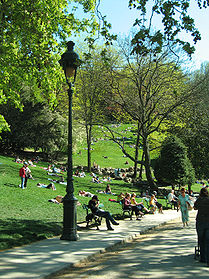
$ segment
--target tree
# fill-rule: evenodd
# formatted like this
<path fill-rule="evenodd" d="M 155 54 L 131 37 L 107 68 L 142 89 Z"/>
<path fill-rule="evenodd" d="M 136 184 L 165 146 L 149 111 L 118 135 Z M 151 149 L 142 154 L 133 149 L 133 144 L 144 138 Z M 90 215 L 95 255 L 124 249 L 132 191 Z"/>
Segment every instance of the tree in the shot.
<path fill-rule="evenodd" d="M 40 149 L 44 152 L 48 154 L 52 154 L 57 151 L 66 151 L 67 141 L 67 129 L 66 120 L 58 113 L 54 111 L 51 111 L 47 103 L 41 102 L 36 101 L 38 100 L 31 98 L 33 94 L 27 87 L 21 95 L 22 102 L 24 106 L 22 112 L 12 104 L 8 103 L 0 106 L 0 112 L 4 117 L 10 126 L 10 131 L 6 131 L 2 133 L 1 146 L 1 150 L 22 150 L 25 148 L 32 148 L 36 151 Z"/>
<path fill-rule="evenodd" d="M 180 46 L 190 57 L 194 53 L 195 49 L 194 45 L 200 40 L 201 40 L 201 36 L 198 30 L 195 26 L 194 19 L 190 17 L 189 12 L 189 7 L 191 6 L 191 2 L 197 2 L 197 6 L 201 9 L 209 6 L 209 1 L 201 0 L 194 1 L 186 0 L 157 0 L 153 1 L 145 0 L 129 0 L 128 5 L 130 9 L 134 8 L 139 11 L 139 18 L 135 20 L 134 26 L 138 26 L 139 30 L 135 35 L 132 41 L 134 47 L 133 51 L 142 55 L 150 52 L 150 47 L 144 45 L 144 41 L 148 40 L 152 43 L 156 43 L 155 52 L 160 53 L 164 46 L 164 42 L 170 49 L 172 51 L 173 44 Z M 180 39 L 180 35 L 183 30 L 190 34 L 193 40 L 193 45 L 184 39 Z M 161 20 L 162 24 L 162 28 L 158 28 L 153 34 L 153 23 L 157 17 Z"/>
<path fill-rule="evenodd" d="M 195 182 L 195 172 L 189 159 L 187 153 L 187 148 L 179 138 L 173 136 L 169 136 L 171 137 L 166 138 L 162 145 L 159 158 L 157 159 L 154 170 L 155 176 L 159 183 L 165 183 L 168 185 L 173 185 L 173 186 L 177 185 L 182 186 L 186 184 L 190 186 Z"/>
<path fill-rule="evenodd" d="M 75 33 L 87 31 L 90 37 L 100 28 L 95 18 L 96 0 L 57 0 L 29 1 L 21 0 L 17 1 L 11 0 L 0 0 L 0 39 L 1 43 L 0 48 L 0 53 L 1 57 L 0 62 L 0 104 L 6 103 L 7 101 L 12 103 L 17 107 L 22 108 L 20 94 L 23 84 L 35 87 L 34 94 L 41 94 L 43 99 L 46 99 L 50 105 L 53 105 L 56 99 L 56 92 L 64 78 L 58 63 L 62 49 L 67 38 Z M 75 15 L 76 6 L 74 6 L 79 4 L 83 7 L 84 13 L 89 13 L 88 18 L 77 19 Z"/>
<path fill-rule="evenodd" d="M 187 85 L 187 78 L 181 69 L 179 61 L 176 61 L 175 55 L 170 54 L 166 48 L 161 54 L 157 55 L 151 52 L 144 56 L 137 54 L 133 54 L 131 45 L 127 43 L 120 46 L 120 54 L 124 60 L 123 66 L 120 69 L 112 68 L 112 73 L 110 83 L 112 87 L 112 98 L 114 98 L 114 103 L 120 106 L 123 112 L 127 114 L 130 119 L 137 124 L 137 132 L 138 138 L 135 144 L 137 149 L 141 144 L 144 154 L 144 160 L 142 161 L 135 158 L 125 150 L 124 146 L 119 142 L 117 143 L 121 146 L 123 153 L 134 162 L 145 165 L 146 176 L 150 186 L 154 186 L 151 170 L 150 157 L 150 144 L 155 133 L 165 132 L 172 115 L 179 106 L 188 101 L 191 96 L 195 86 L 199 86 L 197 84 L 189 88 Z"/>
<path fill-rule="evenodd" d="M 91 53 L 91 55 L 85 58 L 85 62 L 82 67 L 79 74 L 79 79 L 75 97 L 74 100 L 74 105 L 73 109 L 75 118 L 83 125 L 85 126 L 87 146 L 88 157 L 88 171 L 92 170 L 91 169 L 91 154 L 92 132 L 93 126 L 96 125 L 101 124 L 105 118 L 104 111 L 108 105 L 104 102 L 105 96 L 105 92 L 107 91 L 108 85 L 107 81 L 105 77 L 105 71 L 106 71 L 104 63 L 101 58 L 99 51 Z"/>
<path fill-rule="evenodd" d="M 171 127 L 170 132 L 176 135 L 181 138 L 181 139 L 188 148 L 188 156 L 191 161 L 196 173 L 198 179 L 208 178 L 209 158 L 209 144 L 208 140 L 209 136 L 209 113 L 208 109 L 209 103 L 208 104 L 209 82 L 209 64 L 203 64 L 200 70 L 194 72 L 191 78 L 191 84 L 199 83 L 199 80 L 204 78 L 204 82 L 201 83 L 201 87 L 198 87 L 198 91 L 194 91 L 194 93 L 192 97 L 187 104 L 184 104 L 182 108 L 178 113 L 178 120 L 180 125 L 173 127 Z"/>

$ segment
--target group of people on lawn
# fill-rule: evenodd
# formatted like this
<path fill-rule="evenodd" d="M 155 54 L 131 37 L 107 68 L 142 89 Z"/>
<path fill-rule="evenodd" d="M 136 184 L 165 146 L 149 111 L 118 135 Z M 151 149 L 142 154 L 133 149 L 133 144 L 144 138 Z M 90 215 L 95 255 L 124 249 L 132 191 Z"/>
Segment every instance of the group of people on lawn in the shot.
<path fill-rule="evenodd" d="M 198 244 L 200 248 L 200 262 L 205 262 L 209 267 L 209 195 L 207 187 L 203 187 L 198 198 L 194 203 L 194 199 L 186 193 L 186 190 L 183 186 L 180 191 L 180 195 L 176 197 L 173 189 L 168 195 L 168 201 L 173 204 L 176 209 L 180 209 L 182 219 L 183 227 L 188 226 L 189 216 L 189 212 L 188 210 L 192 207 L 198 211 L 196 219 L 196 228 L 198 236 Z M 155 213 L 157 209 L 159 213 L 163 213 L 163 208 L 161 203 L 159 203 L 156 197 L 156 192 L 154 191 L 149 198 L 149 209 L 144 206 L 143 202 L 137 203 L 135 193 L 129 194 L 131 193 L 120 193 L 117 198 L 117 202 L 122 203 L 124 209 L 128 209 L 133 211 L 136 216 L 136 220 L 141 220 L 142 216 L 146 213 Z M 79 196 L 84 196 L 91 197 L 88 206 L 91 210 L 93 214 L 105 218 L 106 224 L 108 230 L 114 230 L 110 224 L 119 225 L 112 216 L 109 211 L 102 210 L 99 206 L 99 201 L 98 196 L 84 191 L 79 191 Z M 32 178 L 31 169 L 27 166 L 29 165 L 25 160 L 23 164 L 19 171 L 19 175 L 21 179 L 21 183 L 19 186 L 23 189 L 27 188 L 27 182 L 29 178 Z M 103 193 L 109 194 L 113 194 L 112 193 L 109 183 Z M 53 189 L 53 183 L 51 183 L 50 187 L 46 187 Z M 62 197 L 61 198 L 59 202 L 62 202 Z M 41 184 L 37 186 L 41 187 Z"/>
<path fill-rule="evenodd" d="M 27 188 L 27 182 L 29 178 L 33 179 L 31 172 L 31 171 L 28 166 L 28 163 L 26 162 L 25 161 L 23 165 L 21 169 L 20 167 L 19 174 L 19 175 L 21 179 L 21 184 L 19 186 L 23 189 Z"/>
<path fill-rule="evenodd" d="M 31 169 L 30 171 L 29 165 L 34 167 L 36 166 L 28 162 L 32 162 L 30 159 L 27 163 L 25 160 L 21 160 L 16 158 L 15 161 L 16 162 L 18 163 L 23 162 L 23 166 L 19 169 L 19 174 L 21 181 L 20 185 L 18 186 L 21 187 L 23 189 L 27 188 L 27 183 L 28 179 L 33 179 Z M 46 184 L 38 183 L 37 182 L 37 187 L 41 188 L 45 188 L 49 189 L 56 190 L 56 188 L 53 182 L 62 183 L 64 184 L 64 177 L 62 176 L 57 175 L 59 174 L 63 174 L 62 172 L 67 170 L 65 169 L 57 168 L 53 165 L 49 165 L 47 168 L 39 167 L 46 170 L 47 170 L 49 175 L 54 175 L 59 177 L 59 180 L 54 181 L 53 179 L 48 179 L 52 181 L 52 182 L 47 185 Z"/>

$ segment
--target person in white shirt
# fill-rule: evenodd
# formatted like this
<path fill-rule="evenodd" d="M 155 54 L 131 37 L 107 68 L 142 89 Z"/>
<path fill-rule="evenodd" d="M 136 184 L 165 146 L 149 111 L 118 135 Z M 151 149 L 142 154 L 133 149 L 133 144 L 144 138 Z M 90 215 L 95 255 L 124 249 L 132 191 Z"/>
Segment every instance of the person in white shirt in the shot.
<path fill-rule="evenodd" d="M 25 189 L 27 186 L 27 182 L 28 178 L 31 178 L 32 179 L 31 171 L 28 166 L 28 163 L 26 162 L 24 163 L 25 167 L 25 180 L 24 185 Z"/>
<path fill-rule="evenodd" d="M 177 208 L 178 210 L 178 198 L 175 196 L 174 191 L 175 190 L 171 190 L 171 191 L 168 195 L 168 199 L 169 203 L 174 204 L 174 209 Z"/>

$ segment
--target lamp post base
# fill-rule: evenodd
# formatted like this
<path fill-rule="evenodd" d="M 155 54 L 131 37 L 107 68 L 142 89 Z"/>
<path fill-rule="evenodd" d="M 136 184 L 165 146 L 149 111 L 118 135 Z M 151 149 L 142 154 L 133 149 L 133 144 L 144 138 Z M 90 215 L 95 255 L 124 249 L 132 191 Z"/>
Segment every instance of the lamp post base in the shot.
<path fill-rule="evenodd" d="M 77 220 L 76 215 L 77 217 L 76 210 L 76 206 L 77 200 L 74 196 L 70 197 L 67 195 L 66 195 L 63 200 L 63 232 L 61 237 L 60 238 L 61 240 L 76 241 L 80 238 L 79 237 L 77 233 Z"/>

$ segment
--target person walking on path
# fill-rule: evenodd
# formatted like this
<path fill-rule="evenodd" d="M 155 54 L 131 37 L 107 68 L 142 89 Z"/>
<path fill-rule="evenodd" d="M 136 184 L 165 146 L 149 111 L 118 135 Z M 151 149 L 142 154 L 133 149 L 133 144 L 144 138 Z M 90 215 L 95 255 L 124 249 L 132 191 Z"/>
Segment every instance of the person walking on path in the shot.
<path fill-rule="evenodd" d="M 199 197 L 194 204 L 194 209 L 198 210 L 198 212 L 196 218 L 196 229 L 198 237 L 198 243 L 200 250 L 200 262 L 206 263 L 209 268 L 209 194 L 207 188 L 201 188 Z"/>
<path fill-rule="evenodd" d="M 114 230 L 111 226 L 110 222 L 114 225 L 119 225 L 119 223 L 117 223 L 108 211 L 105 211 L 98 208 L 99 204 L 99 200 L 97 195 L 94 195 L 90 201 L 89 200 L 88 207 L 91 209 L 92 213 L 100 217 L 104 217 L 106 220 L 106 225 L 108 230 Z"/>
<path fill-rule="evenodd" d="M 23 189 L 26 189 L 24 187 L 26 174 L 25 167 L 25 165 L 23 165 L 21 169 L 19 171 L 19 175 L 21 179 L 21 186 L 19 186 Z"/>
<path fill-rule="evenodd" d="M 184 187 L 182 187 L 180 193 L 181 193 L 178 198 L 178 208 L 179 206 L 181 211 L 181 215 L 183 226 L 183 227 L 188 226 L 189 218 L 188 206 L 190 201 L 190 198 L 188 194 L 186 194 L 186 191 Z"/>

